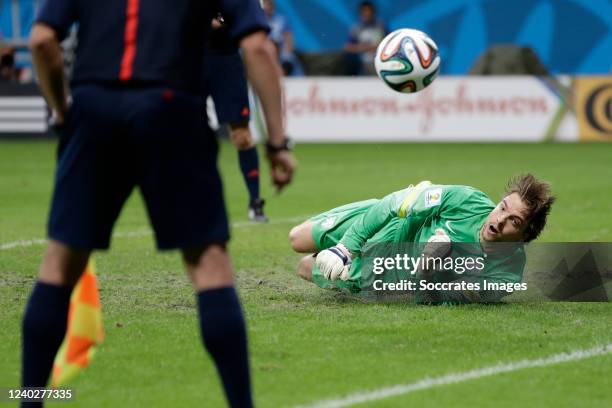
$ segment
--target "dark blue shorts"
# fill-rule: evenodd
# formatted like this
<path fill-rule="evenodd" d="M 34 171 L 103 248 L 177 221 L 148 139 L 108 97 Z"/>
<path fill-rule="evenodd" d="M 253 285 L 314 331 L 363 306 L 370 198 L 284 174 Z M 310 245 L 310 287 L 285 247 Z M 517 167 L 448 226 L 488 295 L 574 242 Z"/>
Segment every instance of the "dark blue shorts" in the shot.
<path fill-rule="evenodd" d="M 60 136 L 55 184 L 48 226 L 49 237 L 78 249 L 104 249 L 109 247 L 112 228 L 126 200 L 135 187 L 139 187 L 155 232 L 158 248 L 163 249 L 200 247 L 215 242 L 225 242 L 229 239 L 228 224 L 223 198 L 222 186 L 216 163 L 218 149 L 216 139 L 206 123 L 204 97 L 161 88 L 122 89 L 92 85 L 81 85 L 72 90 L 73 101 L 65 127 Z"/>
<path fill-rule="evenodd" d="M 213 99 L 219 124 L 239 123 L 248 122 L 250 117 L 248 89 L 244 66 L 240 54 L 238 52 L 230 54 L 215 54 L 207 55 L 205 61 L 208 88 Z"/>

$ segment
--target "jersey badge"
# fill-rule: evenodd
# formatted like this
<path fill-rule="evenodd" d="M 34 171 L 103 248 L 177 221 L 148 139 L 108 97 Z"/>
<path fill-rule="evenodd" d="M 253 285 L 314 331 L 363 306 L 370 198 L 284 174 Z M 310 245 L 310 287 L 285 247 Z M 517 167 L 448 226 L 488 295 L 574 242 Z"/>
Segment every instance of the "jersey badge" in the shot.
<path fill-rule="evenodd" d="M 440 204 L 441 202 L 442 194 L 442 190 L 441 188 L 438 188 L 427 191 L 425 198 L 425 207 L 432 207 Z"/>

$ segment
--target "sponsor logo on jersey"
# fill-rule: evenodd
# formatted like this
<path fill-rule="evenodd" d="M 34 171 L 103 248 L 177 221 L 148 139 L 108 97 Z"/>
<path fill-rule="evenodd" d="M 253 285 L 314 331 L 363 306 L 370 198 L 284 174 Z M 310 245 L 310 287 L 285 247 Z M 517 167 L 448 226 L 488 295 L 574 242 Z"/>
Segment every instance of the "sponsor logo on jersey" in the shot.
<path fill-rule="evenodd" d="M 442 190 L 441 188 L 437 188 L 426 192 L 425 199 L 425 207 L 432 207 L 440 204 L 441 202 L 442 194 Z"/>

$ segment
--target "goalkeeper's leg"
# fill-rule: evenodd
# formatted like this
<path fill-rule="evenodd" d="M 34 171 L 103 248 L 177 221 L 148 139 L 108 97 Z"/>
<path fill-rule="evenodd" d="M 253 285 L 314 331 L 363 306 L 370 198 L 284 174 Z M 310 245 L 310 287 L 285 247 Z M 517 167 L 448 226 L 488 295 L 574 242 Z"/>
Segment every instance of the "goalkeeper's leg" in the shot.
<path fill-rule="evenodd" d="M 301 259 L 297 268 L 297 274 L 300 278 L 313 283 L 322 288 L 328 289 L 332 288 L 345 289 L 357 294 L 361 290 L 360 285 L 360 260 L 358 257 L 352 264 L 353 267 L 349 273 L 350 276 L 352 276 L 352 280 L 345 281 L 341 279 L 338 279 L 334 281 L 324 278 L 321 272 L 315 264 L 315 254 L 309 254 Z"/>
<path fill-rule="evenodd" d="M 252 402 L 246 330 L 243 314 L 237 294 L 234 288 L 234 278 L 229 256 L 225 249 L 225 243 L 211 244 L 203 249 L 195 249 L 183 250 L 183 256 L 188 273 L 196 290 L 199 311 L 201 335 L 205 346 L 212 357 L 222 381 L 229 406 L 234 407 L 252 407 Z"/>
<path fill-rule="evenodd" d="M 313 228 L 314 222 L 311 220 L 307 220 L 302 223 L 292 228 L 289 234 L 289 238 L 291 246 L 293 250 L 299 253 L 312 253 L 318 250 L 313 237 Z"/>
<path fill-rule="evenodd" d="M 292 228 L 289 234 L 290 243 L 293 250 L 300 253 L 314 253 L 331 247 L 337 245 L 354 221 L 370 208 L 374 204 L 379 200 L 373 199 L 352 203 L 339 207 L 330 210 L 315 216 Z"/>
<path fill-rule="evenodd" d="M 315 258 L 314 254 L 305 256 L 301 259 L 298 265 L 297 271 L 297 275 L 301 278 L 307 281 L 312 282 L 312 272 L 315 262 Z"/>

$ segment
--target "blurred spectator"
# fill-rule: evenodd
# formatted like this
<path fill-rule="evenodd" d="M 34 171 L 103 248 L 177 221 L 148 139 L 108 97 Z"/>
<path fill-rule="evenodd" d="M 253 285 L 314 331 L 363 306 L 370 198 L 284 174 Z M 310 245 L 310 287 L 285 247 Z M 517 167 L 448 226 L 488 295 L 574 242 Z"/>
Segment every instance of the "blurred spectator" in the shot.
<path fill-rule="evenodd" d="M 388 30 L 384 22 L 377 18 L 375 5 L 370 1 L 362 1 L 359 6 L 359 22 L 354 25 L 351 30 L 349 40 L 345 47 L 346 51 L 359 57 L 360 63 L 360 75 L 375 75 L 374 59 L 377 46 L 387 34 Z"/>
<path fill-rule="evenodd" d="M 294 39 L 292 30 L 286 17 L 276 12 L 274 0 L 263 0 L 263 6 L 271 29 L 269 36 L 273 43 L 276 45 L 281 64 L 285 75 L 291 75 L 295 73 L 297 61 L 294 51 Z"/>
<path fill-rule="evenodd" d="M 14 48 L 4 48 L 0 54 L 0 82 L 17 82 L 19 77 L 19 72 L 15 66 L 15 52 Z"/>

